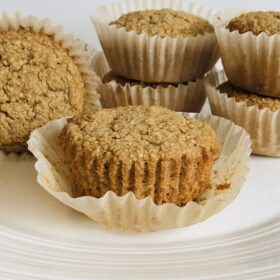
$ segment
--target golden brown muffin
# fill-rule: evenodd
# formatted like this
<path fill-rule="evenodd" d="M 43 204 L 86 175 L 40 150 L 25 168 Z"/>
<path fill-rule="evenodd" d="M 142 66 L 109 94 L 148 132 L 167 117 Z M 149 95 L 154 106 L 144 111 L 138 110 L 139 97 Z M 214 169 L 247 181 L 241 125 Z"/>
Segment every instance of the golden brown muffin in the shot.
<path fill-rule="evenodd" d="M 175 112 L 161 107 L 128 106 L 111 109 L 99 109 L 91 113 L 81 114 L 70 119 L 63 129 L 59 137 L 59 141 L 73 174 L 75 185 L 72 191 L 75 197 L 88 195 L 100 198 L 108 191 L 111 190 L 121 197 L 131 190 L 139 200 L 150 196 L 157 205 L 169 202 L 183 205 L 189 201 L 198 198 L 206 189 L 210 188 L 209 178 L 214 163 L 218 156 L 219 146 L 215 132 L 204 122 L 180 115 Z"/>
<path fill-rule="evenodd" d="M 119 19 L 110 23 L 112 25 L 116 25 L 118 29 L 124 27 L 128 31 L 135 31 L 137 34 L 144 33 L 148 34 L 150 36 L 158 35 L 161 37 L 169 36 L 174 38 L 179 36 L 184 37 L 195 36 L 199 34 L 203 34 L 208 32 L 212 33 L 214 30 L 213 26 L 206 20 L 201 17 L 186 12 L 180 11 L 176 11 L 169 9 L 162 9 L 160 10 L 149 10 L 132 12 L 121 16 Z"/>
<path fill-rule="evenodd" d="M 128 83 L 131 86 L 138 85 L 144 88 L 147 87 L 149 87 L 156 88 L 160 86 L 166 88 L 170 85 L 177 87 L 178 85 L 179 84 L 169 83 L 149 83 L 133 80 L 122 77 L 118 75 L 111 71 L 106 74 L 105 74 L 103 78 L 103 82 L 106 83 L 113 81 L 114 81 L 117 83 L 122 85 L 123 86 Z M 183 83 L 182 84 L 186 85 L 189 83 L 187 82 Z"/>
<path fill-rule="evenodd" d="M 252 106 L 256 105 L 259 109 L 263 109 L 267 108 L 271 110 L 271 111 L 275 111 L 280 109 L 280 99 L 272 98 L 264 96 L 257 95 L 253 93 L 243 89 L 237 87 L 227 81 L 219 86 L 218 88 L 220 92 L 225 93 L 230 97 L 234 97 L 237 102 L 245 102 L 247 106 Z"/>
<path fill-rule="evenodd" d="M 26 150 L 26 142 L 31 131 L 43 125 L 50 120 L 70 115 L 82 111 L 85 91 L 85 86 L 80 72 L 78 67 L 65 49 L 50 36 L 32 31 L 28 31 L 21 28 L 17 31 L 12 30 L 0 32 L 0 139 L 0 149 L 11 151 L 20 152 Z"/>
<path fill-rule="evenodd" d="M 268 35 L 272 35 L 280 32 L 280 12 L 273 11 L 265 12 L 259 11 L 257 12 L 251 12 L 245 13 L 239 16 L 232 19 L 229 23 L 227 27 L 231 31 L 233 31 L 238 30 L 240 34 L 250 31 L 254 34 L 257 35 L 265 31 Z"/>

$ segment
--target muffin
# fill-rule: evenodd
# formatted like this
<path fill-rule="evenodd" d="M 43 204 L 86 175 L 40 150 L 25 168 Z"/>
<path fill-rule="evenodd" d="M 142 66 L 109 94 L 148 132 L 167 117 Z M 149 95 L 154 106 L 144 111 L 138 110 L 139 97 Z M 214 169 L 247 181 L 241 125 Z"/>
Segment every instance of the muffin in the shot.
<path fill-rule="evenodd" d="M 0 149 L 10 152 L 21 152 L 26 151 L 26 141 L 33 130 L 43 125 L 50 120 L 75 114 L 83 110 L 85 99 L 89 99 L 98 106 L 97 82 L 98 77 L 90 68 L 89 55 L 85 48 L 85 44 L 68 35 L 63 34 L 61 27 L 52 27 L 48 20 L 40 21 L 34 17 L 22 18 L 18 13 L 14 18 L 10 18 L 6 14 L 2 14 L 0 18 L 0 133 Z"/>
<path fill-rule="evenodd" d="M 213 34 L 214 30 L 212 25 L 206 20 L 201 17 L 182 11 L 176 11 L 169 9 L 161 9 L 159 10 L 148 10 L 132 12 L 123 15 L 118 19 L 110 23 L 110 25 L 114 25 L 118 28 L 125 28 L 126 31 L 133 31 L 139 34 L 144 33 L 150 36 L 159 36 L 163 38 L 167 36 L 174 38 L 179 37 L 183 37 L 196 36 L 199 34 L 203 35 L 208 32 Z"/>
<path fill-rule="evenodd" d="M 92 116 L 83 115 L 71 120 L 67 124 L 67 118 L 58 119 L 49 122 L 42 127 L 33 131 L 28 142 L 28 147 L 37 159 L 35 166 L 37 173 L 37 181 L 44 189 L 61 202 L 85 215 L 98 223 L 104 224 L 108 227 L 124 231 L 155 231 L 188 226 L 203 221 L 223 209 L 236 198 L 246 178 L 251 150 L 251 142 L 249 136 L 244 129 L 223 118 L 196 114 L 186 115 L 178 114 L 180 121 L 179 126 L 173 113 L 166 109 L 155 108 L 145 109 L 141 107 L 129 108 L 106 109 L 102 112 L 91 113 L 96 115 L 105 114 L 106 123 L 109 115 L 118 110 L 141 111 L 140 117 L 143 118 L 143 111 L 147 112 L 145 120 L 154 127 L 145 136 L 148 140 L 136 156 L 140 160 L 136 161 L 130 158 L 139 148 L 129 154 L 128 151 L 142 141 L 141 135 L 145 132 L 146 123 L 141 123 L 143 131 L 138 123 L 129 122 L 132 113 L 129 113 L 125 123 L 116 121 L 108 133 L 101 131 L 101 127 L 105 128 L 103 118 L 96 118 L 100 125 L 92 132 L 88 133 L 88 124 Z M 182 163 L 185 159 L 179 157 L 185 146 L 188 149 L 192 137 L 199 135 L 197 131 L 179 147 L 180 142 L 176 142 L 176 137 L 184 137 L 191 131 L 190 124 L 194 127 L 199 123 L 204 127 L 201 132 L 202 137 L 197 140 L 205 143 L 209 139 L 212 144 L 208 142 L 203 146 L 194 146 L 187 165 L 176 166 L 177 155 Z M 199 174 L 204 172 L 205 164 L 209 164 L 208 158 L 199 165 L 194 165 L 194 158 L 202 149 L 203 157 L 209 156 L 213 161 L 217 150 L 217 142 L 206 122 L 215 132 L 221 147 L 219 157 L 213 167 L 210 178 L 211 190 L 207 188 L 207 171 L 203 179 Z M 100 141 L 99 146 L 104 147 L 108 152 L 102 156 L 105 161 L 98 166 L 95 156 L 103 151 L 93 148 L 83 135 L 79 138 L 74 135 L 79 128 L 91 138 L 98 130 Z M 113 149 L 105 148 L 108 139 L 114 129 L 119 138 L 125 130 L 137 131 L 131 137 L 138 135 L 134 145 L 128 138 L 129 147 L 125 141 L 122 146 L 115 144 L 118 139 L 112 139 Z M 168 150 L 164 159 L 160 159 L 161 154 L 166 148 L 159 142 L 161 133 L 165 131 L 164 124 L 159 127 L 155 127 L 159 118 L 149 119 L 159 110 L 163 113 L 159 117 L 164 120 L 169 118 L 167 131 L 164 137 L 173 148 Z M 193 185 L 179 189 L 180 185 L 178 178 L 183 183 L 190 181 L 197 171 L 197 181 L 205 180 L 205 185 L 196 186 L 197 191 L 194 193 Z M 119 161 L 117 157 L 112 158 L 113 152 L 126 158 L 123 166 L 117 165 Z M 142 165 L 149 148 L 153 153 L 147 158 L 153 162 Z M 175 203 L 182 203 L 186 195 L 194 200 L 178 207 Z M 208 189 L 196 199 L 193 196 L 202 187 Z M 175 119 L 176 123 L 171 130 L 177 131 L 171 139 L 168 131 Z M 76 138 L 70 138 L 75 147 L 68 148 L 65 144 L 69 139 L 70 134 Z M 188 124 L 181 131 L 177 130 L 184 121 Z M 207 149 L 213 144 L 214 151 L 209 154 Z M 162 205 L 155 204 L 154 199 L 162 201 Z M 82 150 L 73 150 L 83 144 Z M 72 170 L 79 161 L 78 170 Z M 167 165 L 169 156 L 174 159 Z M 113 159 L 106 166 L 106 159 Z M 194 118 L 197 122 L 190 122 L 189 118 Z M 160 132 L 159 138 L 155 138 L 156 132 Z M 84 194 L 88 192 L 89 196 L 75 196 Z M 189 169 L 193 170 L 189 173 L 183 172 Z M 91 184 L 81 184 L 84 180 Z M 136 199 L 145 195 L 146 199 Z M 176 147 L 177 153 L 171 153 Z M 85 154 L 86 149 L 92 153 Z M 99 198 L 107 189 L 106 194 Z M 80 179 L 74 174 L 80 174 Z M 163 203 L 168 200 L 173 203 Z M 123 191 L 126 195 L 120 196 Z M 186 135 L 180 135 L 185 131 Z M 169 191 L 170 195 L 164 195 Z M 161 152 L 156 151 L 161 148 Z M 72 157 L 73 161 L 69 162 Z"/>
<path fill-rule="evenodd" d="M 166 1 L 162 1 L 160 7 L 153 1 L 147 5 L 146 1 L 140 0 L 137 4 L 133 1 L 123 2 L 123 5 L 116 6 L 113 4 L 102 7 L 94 11 L 91 15 L 92 20 L 95 27 L 103 49 L 111 69 L 118 75 L 133 80 L 152 83 L 182 83 L 200 78 L 213 67 L 218 59 L 218 49 L 213 27 L 208 21 L 213 13 L 212 11 L 178 0 L 172 2 Z M 176 10 L 172 7 L 176 5 Z"/>
<path fill-rule="evenodd" d="M 265 96 L 261 96 L 237 87 L 227 80 L 225 73 L 222 71 L 210 77 L 210 81 L 206 86 L 206 90 L 212 113 L 219 116 L 227 118 L 245 129 L 250 135 L 252 139 L 252 149 L 253 153 L 261 155 L 276 157 L 280 156 L 280 137 L 279 133 L 280 119 L 280 99 L 272 98 Z"/>
<path fill-rule="evenodd" d="M 134 193 L 137 199 L 151 197 L 156 204 L 173 203 L 183 207 L 187 202 L 199 198 L 201 194 L 211 187 L 209 179 L 213 165 L 219 155 L 219 144 L 215 132 L 204 122 L 180 115 L 175 112 L 161 107 L 128 106 L 111 109 L 97 110 L 91 113 L 78 115 L 68 120 L 59 137 L 59 141 L 74 178 L 74 186 L 73 193 L 75 197 L 86 196 L 102 197 L 111 190 L 121 197 L 130 191 Z"/>
<path fill-rule="evenodd" d="M 103 82 L 100 87 L 101 101 L 103 107 L 107 108 L 130 105 L 140 105 L 151 106 L 155 105 L 165 107 L 180 112 L 200 112 L 205 102 L 206 97 L 203 80 L 201 79 L 180 84 L 158 83 L 148 83 L 127 79 L 117 75 L 111 71 L 103 76 Z"/>
<path fill-rule="evenodd" d="M 280 12 L 260 12 L 235 13 L 229 14 L 224 13 L 218 15 L 214 22 L 217 37 L 221 56 L 225 72 L 230 82 L 237 86 L 261 95 L 280 98 L 280 81 L 278 76 L 280 52 L 278 46 L 280 42 Z"/>

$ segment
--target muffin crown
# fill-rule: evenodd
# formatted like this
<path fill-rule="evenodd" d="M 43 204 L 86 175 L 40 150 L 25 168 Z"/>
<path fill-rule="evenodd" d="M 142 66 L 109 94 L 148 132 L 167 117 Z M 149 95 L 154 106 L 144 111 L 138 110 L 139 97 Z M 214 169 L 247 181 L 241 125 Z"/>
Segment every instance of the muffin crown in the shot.
<path fill-rule="evenodd" d="M 280 109 L 280 100 L 276 98 L 272 98 L 264 96 L 257 95 L 244 89 L 234 86 L 231 82 L 227 81 L 218 86 L 219 91 L 223 93 L 226 93 L 228 97 L 234 97 L 237 102 L 245 102 L 247 106 L 257 106 L 259 110 L 267 108 L 274 112 Z"/>
<path fill-rule="evenodd" d="M 212 33 L 214 30 L 213 26 L 206 20 L 201 17 L 182 11 L 176 11 L 171 9 L 167 9 L 153 10 L 148 10 L 132 12 L 123 15 L 115 21 L 111 21 L 110 25 L 115 25 L 119 28 L 124 28 L 128 31 L 134 31 L 138 34 L 145 33 L 151 36 L 158 35 L 162 37 L 168 36 L 173 37 L 183 36 L 181 37 L 195 36 L 199 34 L 203 34 L 208 32 Z"/>
<path fill-rule="evenodd" d="M 124 86 L 127 84 L 128 84 L 131 86 L 140 86 L 144 88 L 150 87 L 155 89 L 159 87 L 167 88 L 170 86 L 177 87 L 180 85 L 188 85 L 189 82 L 184 82 L 179 84 L 171 83 L 163 83 L 165 82 L 159 83 L 151 83 L 143 82 L 135 80 L 128 79 L 118 75 L 111 71 L 104 75 L 103 80 L 104 83 L 108 83 L 113 81 Z M 190 81 L 191 82 L 196 82 L 194 81 Z"/>
<path fill-rule="evenodd" d="M 267 12 L 257 11 L 259 12 L 252 12 L 244 13 L 239 16 L 232 19 L 229 23 L 227 27 L 230 31 L 235 31 L 235 30 L 239 31 L 240 34 L 245 33 L 250 31 L 255 35 L 257 35 L 263 32 L 264 32 L 269 35 L 273 35 L 280 32 L 280 12 L 271 11 Z"/>
<path fill-rule="evenodd" d="M 65 127 L 59 138 L 64 141 L 63 145 L 72 145 L 76 151 L 83 150 L 96 157 L 102 157 L 106 154 L 107 159 L 115 158 L 122 161 L 149 160 L 153 158 L 158 159 L 175 159 L 180 158 L 183 154 L 187 154 L 190 158 L 203 149 L 217 153 L 217 140 L 214 132 L 206 123 L 180 115 L 175 112 L 159 107 L 152 107 L 146 108 L 142 106 L 135 107 L 130 106 L 113 109 L 98 110 L 93 113 L 84 114 L 72 118 Z"/>

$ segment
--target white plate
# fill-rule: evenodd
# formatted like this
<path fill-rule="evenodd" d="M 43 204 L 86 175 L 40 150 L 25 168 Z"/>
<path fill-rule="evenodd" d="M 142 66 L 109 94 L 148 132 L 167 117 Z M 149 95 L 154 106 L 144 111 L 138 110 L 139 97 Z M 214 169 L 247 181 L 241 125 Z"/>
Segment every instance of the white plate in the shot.
<path fill-rule="evenodd" d="M 127 234 L 109 230 L 60 203 L 43 190 L 36 182 L 36 174 L 33 167 L 35 161 L 29 154 L 21 157 L 0 154 L 0 182 L 8 180 L 9 184 L 0 185 L 0 279 L 37 279 L 145 279 L 224 279 L 280 279 L 280 159 L 253 156 L 250 163 L 251 167 L 247 182 L 234 202 L 221 212 L 202 223 L 186 228 L 154 233 L 144 233 Z"/>

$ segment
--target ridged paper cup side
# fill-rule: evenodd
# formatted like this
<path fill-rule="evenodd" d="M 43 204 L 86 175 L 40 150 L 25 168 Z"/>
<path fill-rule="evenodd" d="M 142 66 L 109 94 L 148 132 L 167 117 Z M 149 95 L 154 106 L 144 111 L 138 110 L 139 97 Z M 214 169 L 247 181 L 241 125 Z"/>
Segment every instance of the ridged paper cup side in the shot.
<path fill-rule="evenodd" d="M 163 38 L 159 36 L 149 36 L 144 33 L 139 35 L 133 31 L 128 32 L 123 28 L 118 28 L 114 25 L 109 25 L 110 22 L 129 12 L 150 9 L 154 9 L 169 8 L 174 10 L 185 11 L 202 17 L 208 20 L 214 15 L 214 11 L 183 0 L 169 0 L 147 1 L 141 0 L 137 1 L 129 0 L 125 0 L 111 4 L 98 8 L 91 13 L 91 18 L 102 46 L 104 52 L 111 68 L 116 74 L 130 79 L 148 82 L 156 82 L 179 83 L 193 80 L 200 78 L 212 68 L 217 61 L 219 57 L 217 42 L 214 32 L 185 38 L 181 37 L 173 38 L 167 36 Z"/>
<path fill-rule="evenodd" d="M 258 35 L 254 35 L 252 32 L 248 32 L 241 34 L 237 31 L 232 32 L 226 28 L 231 19 L 247 11 L 232 12 L 228 11 L 219 13 L 213 17 L 212 22 L 214 24 L 221 56 L 225 72 L 229 80 L 235 85 L 245 89 L 250 90 L 259 94 L 274 97 L 280 97 L 280 81 L 279 77 L 280 65 L 280 50 L 279 46 L 280 42 L 280 35 L 277 34 L 270 36 L 263 32 Z"/>
<path fill-rule="evenodd" d="M 92 70 L 90 60 L 91 56 L 96 52 L 93 49 L 89 50 L 87 44 L 75 38 L 72 34 L 64 34 L 62 26 L 53 26 L 50 20 L 48 19 L 39 20 L 39 19 L 33 16 L 23 17 L 20 13 L 16 13 L 14 16 L 10 16 L 5 12 L 0 15 L 0 29 L 3 31 L 8 31 L 10 27 L 17 31 L 19 28 L 23 28 L 27 30 L 31 29 L 35 32 L 40 32 L 48 35 L 53 37 L 54 41 L 60 44 L 63 48 L 68 50 L 69 54 L 73 59 L 76 65 L 78 66 L 85 84 L 86 91 L 85 102 L 86 106 L 85 110 L 91 110 L 91 108 L 96 106 L 100 106 L 99 95 L 97 89 L 100 83 L 100 80 L 96 73 Z"/>
<path fill-rule="evenodd" d="M 211 178 L 213 189 L 204 193 L 200 202 L 188 202 L 183 208 L 170 203 L 162 205 L 156 205 L 151 198 L 146 198 L 141 200 L 137 200 L 131 191 L 126 196 L 119 197 L 112 191 L 107 192 L 102 198 L 96 198 L 88 196 L 73 198 L 72 193 L 73 179 L 60 148 L 57 138 L 67 119 L 61 119 L 53 121 L 33 132 L 28 143 L 29 150 L 34 154 L 37 159 L 35 166 L 38 174 L 37 179 L 39 184 L 47 191 L 63 203 L 74 209 L 83 213 L 95 221 L 106 225 L 110 227 L 127 231 L 155 231 L 187 226 L 200 222 L 204 220 L 218 212 L 228 205 L 236 196 L 240 190 L 245 180 L 248 169 L 248 162 L 251 151 L 250 147 L 251 143 L 249 136 L 245 131 L 228 120 L 214 116 L 208 117 L 194 114 L 192 117 L 205 121 L 216 131 L 218 138 L 222 145 L 221 153 L 219 158 L 214 167 Z M 219 186 L 226 186 L 226 188 L 219 188 Z"/>
<path fill-rule="evenodd" d="M 280 157 L 280 135 L 279 131 L 280 123 L 280 109 L 274 112 L 267 108 L 261 110 L 256 106 L 247 106 L 245 102 L 237 102 L 234 97 L 228 97 L 226 93 L 222 93 L 216 88 L 221 84 L 227 80 L 225 73 L 222 71 L 211 74 L 207 83 L 206 84 L 206 90 L 212 113 L 215 115 L 226 118 L 232 121 L 236 124 L 242 127 L 251 135 L 252 141 L 252 150 L 254 154 L 276 157 Z"/>
<path fill-rule="evenodd" d="M 105 82 L 101 83 L 99 90 L 101 103 L 104 108 L 108 108 L 131 105 L 138 105 L 151 106 L 156 105 L 168 108 L 180 112 L 200 112 L 205 102 L 206 96 L 204 84 L 204 79 L 198 79 L 195 81 L 191 81 L 186 84 L 170 85 L 167 87 L 159 85 L 160 86 L 154 87 L 148 86 L 144 87 L 140 85 L 131 85 L 129 82 L 124 85 L 115 81 Z M 103 53 L 99 53 L 93 62 L 93 69 L 102 77 L 111 70 Z"/>

